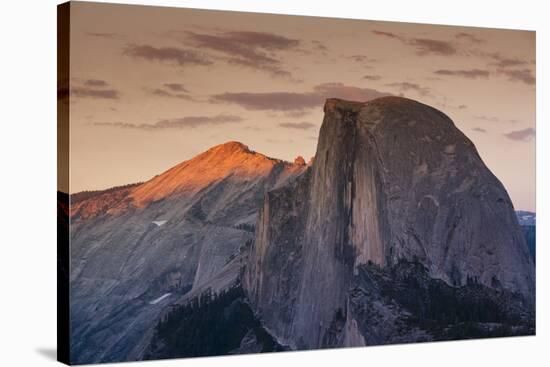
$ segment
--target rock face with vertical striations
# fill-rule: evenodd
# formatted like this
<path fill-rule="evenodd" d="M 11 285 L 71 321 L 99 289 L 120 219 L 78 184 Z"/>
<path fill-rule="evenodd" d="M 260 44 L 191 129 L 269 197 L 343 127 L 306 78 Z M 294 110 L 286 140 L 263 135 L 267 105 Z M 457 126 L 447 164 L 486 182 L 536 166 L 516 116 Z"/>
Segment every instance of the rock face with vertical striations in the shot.
<path fill-rule="evenodd" d="M 361 345 L 403 341 L 430 340 L 422 331 L 411 328 L 408 335 L 386 335 L 378 331 L 369 318 L 382 320 L 379 326 L 398 329 L 402 320 L 396 312 L 406 301 L 384 304 L 384 285 L 390 275 L 406 282 L 415 279 L 430 289 L 441 289 L 441 293 L 454 300 L 496 303 L 496 297 L 505 293 L 521 304 L 528 314 L 534 313 L 535 281 L 534 267 L 510 199 L 504 187 L 483 163 L 473 144 L 445 114 L 426 105 L 401 97 L 384 97 L 364 103 L 351 102 L 335 99 L 327 100 L 315 159 L 304 174 L 290 184 L 266 193 L 256 227 L 255 238 L 243 282 L 251 303 L 258 311 L 266 328 L 282 344 L 298 349 Z M 408 273 L 402 279 L 387 269 Z M 474 290 L 454 292 L 473 283 Z M 403 262 L 418 264 L 408 268 Z M 369 267 L 378 269 L 374 274 Z"/>

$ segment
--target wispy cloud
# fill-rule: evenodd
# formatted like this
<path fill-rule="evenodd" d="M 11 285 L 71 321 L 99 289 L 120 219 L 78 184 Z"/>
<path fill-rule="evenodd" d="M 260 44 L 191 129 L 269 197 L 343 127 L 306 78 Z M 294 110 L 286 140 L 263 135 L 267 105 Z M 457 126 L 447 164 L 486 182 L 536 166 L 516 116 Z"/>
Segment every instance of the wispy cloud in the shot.
<path fill-rule="evenodd" d="M 75 97 L 84 98 L 108 99 L 119 99 L 120 95 L 118 91 L 114 89 L 101 89 L 101 90 L 89 88 L 79 87 L 72 87 L 70 90 L 70 95 Z"/>
<path fill-rule="evenodd" d="M 227 92 L 221 94 L 213 95 L 210 100 L 215 103 L 223 103 L 236 104 L 248 110 L 264 110 L 283 111 L 302 110 L 316 107 L 320 105 L 319 95 L 312 93 L 280 92 L 255 93 L 245 92 L 237 93 L 231 92 Z"/>
<path fill-rule="evenodd" d="M 526 60 L 521 59 L 516 57 L 510 57 L 504 56 L 499 53 L 492 53 L 488 54 L 489 58 L 495 60 L 489 64 L 500 68 L 505 68 L 523 66 L 528 64 L 530 63 Z"/>
<path fill-rule="evenodd" d="M 430 95 L 430 88 L 423 86 L 420 85 L 416 83 L 408 82 L 393 82 L 395 83 L 390 83 L 386 84 L 386 86 L 393 87 L 398 89 L 403 92 L 413 91 L 419 94 L 420 95 L 425 96 Z"/>
<path fill-rule="evenodd" d="M 85 32 L 86 35 L 93 37 L 101 38 L 105 38 L 110 39 L 118 38 L 121 36 L 117 33 L 98 32 Z"/>
<path fill-rule="evenodd" d="M 536 85 L 536 79 L 531 70 L 527 69 L 498 69 L 498 73 L 506 76 L 509 81 L 517 82 L 521 82 L 528 85 Z"/>
<path fill-rule="evenodd" d="M 364 64 L 374 63 L 378 61 L 376 60 L 378 59 L 370 58 L 366 55 L 359 54 L 355 54 L 355 55 L 348 56 L 347 58 L 357 63 Z"/>
<path fill-rule="evenodd" d="M 417 49 L 417 54 L 424 56 L 427 55 L 437 55 L 448 56 L 453 55 L 457 53 L 457 49 L 451 42 L 432 39 L 422 38 L 413 38 L 408 41 L 408 44 L 413 46 Z"/>
<path fill-rule="evenodd" d="M 189 93 L 189 90 L 186 89 L 183 84 L 177 83 L 165 83 L 164 86 L 172 91 L 178 92 L 182 92 Z"/>
<path fill-rule="evenodd" d="M 496 116 L 478 115 L 474 115 L 473 117 L 479 120 L 490 122 L 501 123 L 510 123 L 515 124 L 513 123 L 518 123 L 519 121 L 515 119 L 506 119 L 500 118 Z"/>
<path fill-rule="evenodd" d="M 476 43 L 477 44 L 485 42 L 484 40 L 470 33 L 464 32 L 460 32 L 455 35 L 455 38 L 472 43 Z"/>
<path fill-rule="evenodd" d="M 321 102 L 322 104 L 326 98 L 337 98 L 355 101 L 366 101 L 381 97 L 392 95 L 389 93 L 383 92 L 370 88 L 362 88 L 348 85 L 338 82 L 331 82 L 320 84 L 314 87 L 314 91 L 321 97 Z"/>
<path fill-rule="evenodd" d="M 107 99 L 111 100 L 115 100 L 120 98 L 120 92 L 116 89 L 112 88 L 109 83 L 104 80 L 100 79 L 88 79 L 84 80 L 78 79 L 74 79 L 71 83 L 69 91 L 66 91 L 67 95 L 70 94 L 70 96 L 78 98 Z"/>
<path fill-rule="evenodd" d="M 487 78 L 489 77 L 490 73 L 488 70 L 476 69 L 448 70 L 450 69 L 441 69 L 435 71 L 434 74 L 446 76 L 452 76 L 466 78 L 470 79 Z"/>
<path fill-rule="evenodd" d="M 381 31 L 377 30 L 373 30 L 372 33 L 378 36 L 388 37 L 389 38 L 403 40 L 404 38 L 392 32 Z"/>
<path fill-rule="evenodd" d="M 150 131 L 172 129 L 184 129 L 195 128 L 207 125 L 219 125 L 233 123 L 238 123 L 244 121 L 241 117 L 233 115 L 225 115 L 210 116 L 188 116 L 180 118 L 170 119 L 163 119 L 151 124 L 137 124 L 125 122 L 97 122 L 93 124 L 96 126 L 113 127 L 120 128 L 146 130 Z"/>
<path fill-rule="evenodd" d="M 474 115 L 474 119 L 475 118 L 479 120 L 487 121 L 492 122 L 499 122 L 501 121 L 498 117 L 494 116 L 478 115 Z"/>
<path fill-rule="evenodd" d="M 149 61 L 166 62 L 178 65 L 178 66 L 189 65 L 211 65 L 212 61 L 204 54 L 191 49 L 186 49 L 171 47 L 156 47 L 149 45 L 128 44 L 123 50 L 123 54 L 136 59 L 143 59 Z"/>
<path fill-rule="evenodd" d="M 476 127 L 471 130 L 482 133 L 486 133 L 487 131 L 486 129 L 478 127 Z"/>
<path fill-rule="evenodd" d="M 365 101 L 391 94 L 385 93 L 374 89 L 354 87 L 335 82 L 333 83 L 325 83 L 315 86 L 312 91 L 299 93 L 297 92 L 278 92 L 256 93 L 245 92 L 239 93 L 228 92 L 211 96 L 210 101 L 214 103 L 225 103 L 236 104 L 248 110 L 264 110 L 288 112 L 302 111 L 320 106 L 328 98 L 338 98 L 359 101 Z"/>
<path fill-rule="evenodd" d="M 267 72 L 273 76 L 282 77 L 291 77 L 291 73 L 285 69 L 281 58 L 279 54 L 282 52 L 297 49 L 301 42 L 296 39 L 292 39 L 271 33 L 243 31 L 234 31 L 211 33 L 201 33 L 188 31 L 184 33 L 186 36 L 183 42 L 189 42 L 195 47 L 215 52 L 226 57 L 226 61 L 230 64 Z M 317 47 L 321 46 L 320 42 Z"/>
<path fill-rule="evenodd" d="M 535 137 L 536 133 L 534 128 L 525 128 L 527 129 L 518 130 L 503 134 L 503 135 L 509 139 L 517 141 L 522 141 L 526 142 L 531 140 Z"/>
<path fill-rule="evenodd" d="M 428 38 L 408 38 L 395 33 L 376 30 L 373 30 L 372 33 L 378 36 L 385 37 L 397 40 L 408 46 L 415 48 L 417 54 L 421 56 L 435 55 L 446 56 L 456 55 L 457 51 L 456 45 L 452 42 Z"/>
<path fill-rule="evenodd" d="M 279 126 L 281 127 L 293 129 L 304 130 L 308 130 L 318 126 L 314 124 L 309 122 L 287 122 L 285 123 L 280 123 Z"/>
<path fill-rule="evenodd" d="M 106 81 L 98 79 L 87 79 L 89 80 L 85 80 L 83 84 L 86 86 L 91 87 L 100 87 L 98 88 L 108 87 L 109 85 Z"/>
<path fill-rule="evenodd" d="M 160 97 L 173 98 L 191 101 L 197 101 L 182 84 L 176 83 L 165 83 L 159 88 L 145 88 L 146 91 L 155 96 Z"/>
<path fill-rule="evenodd" d="M 311 41 L 314 50 L 320 51 L 321 53 L 325 53 L 328 51 L 328 47 L 322 42 L 318 40 L 315 40 Z"/>
<path fill-rule="evenodd" d="M 372 81 L 376 81 L 381 80 L 382 77 L 379 75 L 366 75 L 361 78 L 367 80 Z"/>
<path fill-rule="evenodd" d="M 160 88 L 156 88 L 150 89 L 146 88 L 147 91 L 151 94 L 155 96 L 160 97 L 172 98 L 191 101 L 195 101 L 195 100 L 191 95 L 183 93 L 174 93 Z"/>

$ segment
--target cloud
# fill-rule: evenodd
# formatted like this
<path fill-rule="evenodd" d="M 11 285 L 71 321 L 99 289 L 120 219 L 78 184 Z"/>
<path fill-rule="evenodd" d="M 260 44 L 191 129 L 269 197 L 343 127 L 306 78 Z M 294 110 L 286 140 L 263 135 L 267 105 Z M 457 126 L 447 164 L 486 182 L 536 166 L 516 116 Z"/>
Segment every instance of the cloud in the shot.
<path fill-rule="evenodd" d="M 514 119 L 502 119 L 495 116 L 478 115 L 474 115 L 473 117 L 479 120 L 481 120 L 491 122 L 498 122 L 515 123 L 519 122 L 518 120 Z"/>
<path fill-rule="evenodd" d="M 482 39 L 470 33 L 462 32 L 461 33 L 457 33 L 455 36 L 457 39 L 473 43 L 481 43 L 486 42 Z"/>
<path fill-rule="evenodd" d="M 420 56 L 434 55 L 449 56 L 457 53 L 457 48 L 452 42 L 426 38 L 409 38 L 390 32 L 381 31 L 377 30 L 373 30 L 372 33 L 378 36 L 385 37 L 397 40 L 404 44 L 416 48 L 416 53 Z"/>
<path fill-rule="evenodd" d="M 328 47 L 322 42 L 318 40 L 314 40 L 310 42 L 312 42 L 314 50 L 321 51 L 322 53 L 326 53 L 327 50 L 328 52 Z"/>
<path fill-rule="evenodd" d="M 472 130 L 477 132 L 486 133 L 487 131 L 488 130 L 478 127 L 473 128 Z"/>
<path fill-rule="evenodd" d="M 119 99 L 120 95 L 118 91 L 114 89 L 97 89 L 81 87 L 76 86 L 70 89 L 70 95 L 81 98 L 85 98 L 108 99 Z"/>
<path fill-rule="evenodd" d="M 405 39 L 395 33 L 382 31 L 377 30 L 373 30 L 372 33 L 378 36 L 381 36 L 390 38 L 395 39 L 403 40 Z"/>
<path fill-rule="evenodd" d="M 228 63 L 266 72 L 273 76 L 282 77 L 291 77 L 291 73 L 283 68 L 283 63 L 278 54 L 283 51 L 297 49 L 300 44 L 299 40 L 293 39 L 270 33 L 262 32 L 240 31 L 219 32 L 214 34 L 206 33 L 198 33 L 189 31 L 184 33 L 186 34 L 186 41 L 191 42 L 192 45 L 199 48 L 216 52 L 225 56 Z"/>
<path fill-rule="evenodd" d="M 438 40 L 422 38 L 415 38 L 408 41 L 408 44 L 414 46 L 417 50 L 417 54 L 422 56 L 434 54 L 439 55 L 447 56 L 456 54 L 457 51 L 454 45 L 450 42 Z"/>
<path fill-rule="evenodd" d="M 321 96 L 321 102 L 328 98 L 338 98 L 346 100 L 359 101 L 366 101 L 385 96 L 390 96 L 391 94 L 368 88 L 363 88 L 345 85 L 343 83 L 335 82 L 324 83 L 314 87 L 315 92 Z"/>
<path fill-rule="evenodd" d="M 372 81 L 377 81 L 381 79 L 381 76 L 379 75 L 366 75 L 361 78 L 367 80 Z"/>
<path fill-rule="evenodd" d="M 478 115 L 476 115 L 473 117 L 479 120 L 482 120 L 492 122 L 500 122 L 500 119 L 494 116 Z"/>
<path fill-rule="evenodd" d="M 357 55 L 348 56 L 348 59 L 350 59 L 357 63 L 370 63 L 378 61 L 376 59 L 372 59 L 365 55 L 359 54 L 355 54 Z"/>
<path fill-rule="evenodd" d="M 311 113 L 311 111 L 303 110 L 291 110 L 289 111 L 284 111 L 283 114 L 285 117 L 296 118 L 301 118 Z"/>
<path fill-rule="evenodd" d="M 507 76 L 509 81 L 518 82 L 522 82 L 528 85 L 536 85 L 536 79 L 531 70 L 527 69 L 499 69 L 497 73 Z"/>
<path fill-rule="evenodd" d="M 419 95 L 426 96 L 430 94 L 430 90 L 428 87 L 424 87 L 416 83 L 406 82 L 394 82 L 396 83 L 390 83 L 385 85 L 387 86 L 394 87 L 399 89 L 400 90 L 405 92 L 408 91 L 414 91 L 418 93 Z"/>
<path fill-rule="evenodd" d="M 527 64 L 527 62 L 523 60 L 508 58 L 504 58 L 493 64 L 494 65 L 501 68 L 513 67 Z"/>
<path fill-rule="evenodd" d="M 292 39 L 282 36 L 270 33 L 263 32 L 241 31 L 233 31 L 224 33 L 225 40 L 229 40 L 234 43 L 238 43 L 242 42 L 251 47 L 257 47 L 272 50 L 281 50 L 296 47 L 300 44 L 300 41 L 296 39 Z"/>
<path fill-rule="evenodd" d="M 145 88 L 149 93 L 158 97 L 176 98 L 179 99 L 191 101 L 195 101 L 195 99 L 190 95 L 188 90 L 181 84 L 177 83 L 164 83 L 161 88 Z"/>
<path fill-rule="evenodd" d="M 280 123 L 279 126 L 281 127 L 293 129 L 306 130 L 316 127 L 317 125 L 307 122 L 300 122 L 296 123 L 292 122 L 289 122 L 285 123 Z"/>
<path fill-rule="evenodd" d="M 165 83 L 164 86 L 169 89 L 176 92 L 183 92 L 187 93 L 189 92 L 182 84 L 178 83 Z"/>
<path fill-rule="evenodd" d="M 99 79 L 88 79 L 84 80 L 77 78 L 73 78 L 73 82 L 77 84 L 70 85 L 70 90 L 65 92 L 73 97 L 80 98 L 110 99 L 112 100 L 120 98 L 120 92 L 114 88 L 110 88 L 109 84 L 105 80 Z"/>
<path fill-rule="evenodd" d="M 453 76 L 461 77 L 471 79 L 483 78 L 487 78 L 490 74 L 488 70 L 477 69 L 457 70 L 441 69 L 433 72 L 438 75 Z"/>
<path fill-rule="evenodd" d="M 181 118 L 169 119 L 163 119 L 151 124 L 138 124 L 123 122 L 97 122 L 93 124 L 96 126 L 101 126 L 122 128 L 131 129 L 137 129 L 150 131 L 172 129 L 184 129 L 195 128 L 207 125 L 219 125 L 231 123 L 238 123 L 244 121 L 241 117 L 233 115 L 225 115 L 210 116 L 189 116 Z"/>
<path fill-rule="evenodd" d="M 119 37 L 119 34 L 115 33 L 111 33 L 93 32 L 85 32 L 86 35 L 94 37 L 103 38 L 113 39 Z"/>
<path fill-rule="evenodd" d="M 72 78 L 71 84 L 69 90 L 65 90 L 61 91 L 62 98 L 70 94 L 71 97 L 82 98 L 103 99 L 116 100 L 120 98 L 120 92 L 116 89 L 112 88 L 109 83 L 101 79 L 89 79 L 83 80 L 79 78 Z M 60 93 L 58 90 L 58 97 Z"/>
<path fill-rule="evenodd" d="M 149 93 L 158 97 L 162 97 L 173 98 L 191 101 L 195 101 L 195 99 L 191 96 L 187 94 L 183 93 L 175 93 L 159 88 L 156 88 L 152 89 L 146 89 Z"/>
<path fill-rule="evenodd" d="M 301 110 L 315 107 L 320 105 L 319 95 L 312 93 L 280 92 L 256 93 L 249 93 L 245 92 L 239 93 L 228 93 L 218 94 L 211 97 L 211 101 L 215 103 L 225 103 L 236 104 L 248 110 L 273 110 L 284 111 Z"/>
<path fill-rule="evenodd" d="M 98 79 L 87 79 L 89 80 L 85 80 L 83 84 L 86 86 L 91 87 L 99 88 L 108 87 L 109 85 L 106 81 Z"/>
<path fill-rule="evenodd" d="M 439 102 L 435 104 L 442 108 L 447 109 L 447 108 L 452 109 L 456 109 L 463 110 L 467 108 L 467 105 L 463 104 L 457 105 L 452 104 L 448 104 L 444 102 Z"/>
<path fill-rule="evenodd" d="M 248 110 L 264 110 L 290 112 L 303 111 L 321 106 L 327 98 L 338 98 L 359 101 L 365 101 L 384 96 L 391 95 L 373 89 L 348 86 L 341 83 L 323 83 L 314 87 L 312 91 L 300 93 L 296 92 L 240 93 L 232 93 L 228 92 L 211 96 L 210 101 L 214 103 L 225 103 L 236 104 Z"/>
<path fill-rule="evenodd" d="M 517 141 L 522 141 L 526 142 L 531 140 L 535 137 L 536 133 L 534 128 L 525 128 L 527 129 L 518 130 L 503 134 L 503 135 L 509 139 Z"/>
<path fill-rule="evenodd" d="M 149 61 L 167 62 L 174 63 L 180 66 L 187 65 L 211 65 L 212 61 L 205 55 L 194 50 L 170 47 L 162 47 L 158 48 L 153 46 L 147 45 L 128 44 L 123 50 L 123 54 L 138 59 L 143 59 Z"/>
<path fill-rule="evenodd" d="M 488 55 L 491 59 L 495 60 L 495 62 L 489 64 L 500 68 L 516 67 L 518 66 L 527 65 L 528 61 L 517 58 L 507 57 L 502 55 L 498 53 L 492 53 Z"/>

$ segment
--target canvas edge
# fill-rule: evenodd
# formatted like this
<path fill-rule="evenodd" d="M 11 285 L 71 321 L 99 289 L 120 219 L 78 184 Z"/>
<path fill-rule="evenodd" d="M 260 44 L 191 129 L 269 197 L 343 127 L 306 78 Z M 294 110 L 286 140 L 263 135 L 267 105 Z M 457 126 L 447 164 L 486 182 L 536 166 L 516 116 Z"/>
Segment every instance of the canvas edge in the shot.
<path fill-rule="evenodd" d="M 70 70 L 70 1 L 57 5 L 57 361 L 70 365 L 70 314 L 69 281 L 70 254 L 69 243 L 70 217 L 69 212 L 69 146 L 70 142 L 69 135 L 69 92 Z"/>

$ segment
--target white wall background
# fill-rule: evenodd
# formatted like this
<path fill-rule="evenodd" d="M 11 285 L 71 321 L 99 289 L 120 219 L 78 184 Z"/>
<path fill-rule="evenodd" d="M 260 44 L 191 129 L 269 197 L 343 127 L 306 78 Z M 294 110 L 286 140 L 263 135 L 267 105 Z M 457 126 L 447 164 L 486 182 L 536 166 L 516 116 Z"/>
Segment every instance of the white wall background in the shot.
<path fill-rule="evenodd" d="M 38 366 L 55 364 L 56 330 L 55 268 L 56 264 L 56 10 L 56 0 L 19 1 L 2 1 L 0 24 L 0 96 L 0 247 L 0 366 Z M 273 0 L 251 1 L 237 0 L 149 1 L 123 1 L 128 3 L 276 13 L 492 27 L 532 29 L 537 30 L 537 214 L 538 218 L 537 279 L 537 337 L 529 337 L 362 348 L 314 352 L 303 352 L 136 363 L 131 366 L 191 366 L 195 367 L 236 366 L 335 366 L 351 364 L 425 366 L 533 366 L 548 365 L 550 359 L 549 252 L 547 246 L 550 240 L 548 231 L 550 207 L 548 189 L 550 185 L 547 159 L 550 155 L 550 131 L 543 122 L 549 118 L 549 104 L 550 30 L 546 2 L 531 0 L 516 1 L 424 0 L 361 1 L 343 0 L 324 2 L 317 0 Z"/>

